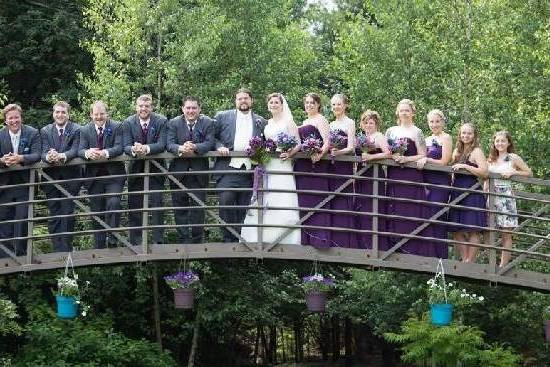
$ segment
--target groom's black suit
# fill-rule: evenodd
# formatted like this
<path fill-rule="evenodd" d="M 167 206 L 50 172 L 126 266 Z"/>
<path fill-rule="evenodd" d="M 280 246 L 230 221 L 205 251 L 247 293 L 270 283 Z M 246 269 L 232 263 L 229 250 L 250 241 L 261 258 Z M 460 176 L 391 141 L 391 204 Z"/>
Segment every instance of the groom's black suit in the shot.
<path fill-rule="evenodd" d="M 232 152 L 234 149 L 237 115 L 237 110 L 228 110 L 226 111 L 218 112 L 215 117 L 216 135 L 216 149 L 223 147 L 227 148 Z M 239 174 L 215 174 L 214 178 L 216 179 L 218 189 L 225 188 L 252 188 L 252 175 L 242 172 Z M 219 190 L 219 204 L 223 206 L 228 205 L 233 205 L 244 206 L 249 205 L 252 193 L 251 191 L 238 192 L 234 191 L 225 191 Z M 219 214 L 222 219 L 228 223 L 243 223 L 246 213 L 246 209 L 220 209 Z M 262 117 L 251 112 L 252 124 L 252 136 L 262 136 L 267 121 Z M 229 166 L 231 159 L 230 157 L 217 157 L 214 168 L 216 170 L 233 170 L 237 171 L 247 169 L 244 165 L 238 169 Z M 226 229 L 222 228 L 224 242 L 236 242 L 237 238 Z M 241 227 L 232 227 L 239 233 Z"/>

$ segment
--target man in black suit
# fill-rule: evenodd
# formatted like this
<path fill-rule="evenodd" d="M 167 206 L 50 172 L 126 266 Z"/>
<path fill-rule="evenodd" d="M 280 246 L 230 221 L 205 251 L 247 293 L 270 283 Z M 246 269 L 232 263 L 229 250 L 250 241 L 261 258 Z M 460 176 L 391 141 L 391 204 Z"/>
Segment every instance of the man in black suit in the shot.
<path fill-rule="evenodd" d="M 118 193 L 118 195 L 94 197 L 90 198 L 90 207 L 93 212 L 106 212 L 97 215 L 112 228 L 120 227 L 120 213 L 113 213 L 121 209 L 121 195 L 126 177 L 108 177 L 115 175 L 126 175 L 123 162 L 109 162 L 107 160 L 120 156 L 123 152 L 121 124 L 109 119 L 106 103 L 98 100 L 91 105 L 91 121 L 80 129 L 79 156 L 90 161 L 97 161 L 101 163 L 90 163 L 86 164 L 85 177 L 90 178 L 85 184 L 89 195 Z M 95 248 L 106 248 L 106 232 L 95 232 Z M 117 243 L 111 233 L 108 245 L 113 246 Z M 96 221 L 92 219 L 94 229 L 104 229 Z"/>
<path fill-rule="evenodd" d="M 153 101 L 151 95 L 140 95 L 136 101 L 136 113 L 125 120 L 123 124 L 123 137 L 124 151 L 127 155 L 138 158 L 142 158 L 147 155 L 161 153 L 165 150 L 166 142 L 166 117 L 153 112 Z M 128 182 L 128 191 L 144 191 L 144 177 L 129 177 Z M 133 194 L 128 196 L 128 209 L 139 209 L 143 207 L 143 194 Z M 165 176 L 151 176 L 149 183 L 150 190 L 164 190 Z M 129 162 L 129 174 L 144 173 L 145 160 L 141 159 Z M 143 213 L 129 211 L 129 226 L 137 227 L 142 225 Z M 162 207 L 162 192 L 149 194 L 149 207 Z M 134 245 L 140 244 L 142 240 L 142 230 L 130 230 L 130 242 Z M 152 225 L 164 225 L 163 211 L 152 211 Z M 153 243 L 163 243 L 164 230 L 156 227 L 153 231 Z M 161 171 L 155 165 L 150 164 L 149 172 L 156 173 Z M 156 160 L 164 166 L 164 162 Z"/>
<path fill-rule="evenodd" d="M 175 173 L 181 172 L 206 171 L 210 168 L 208 158 L 193 158 L 204 154 L 214 148 L 214 130 L 213 121 L 207 116 L 200 114 L 201 108 L 199 98 L 188 96 L 182 99 L 182 109 L 183 115 L 168 121 L 167 138 L 167 150 L 179 157 L 171 162 L 169 171 Z M 176 209 L 174 213 L 176 225 L 197 224 L 204 224 L 205 216 L 204 209 Z M 180 243 L 202 243 L 205 229 L 201 226 L 195 226 L 190 228 L 181 227 L 177 228 Z M 187 175 L 174 175 L 179 181 L 189 189 L 208 187 L 208 174 Z M 172 194 L 173 205 L 178 207 L 199 205 L 187 194 L 180 191 L 179 187 L 170 181 L 171 188 L 175 190 Z M 206 191 L 193 191 L 194 195 L 204 202 L 206 198 Z"/>
<path fill-rule="evenodd" d="M 9 104 L 1 111 L 6 126 L 0 130 L 0 168 L 6 168 L 30 165 L 40 160 L 40 136 L 38 130 L 22 123 L 22 108 L 16 104 Z M 0 173 L 0 239 L 5 239 L 27 236 L 27 225 L 25 221 L 14 223 L 3 223 L 9 220 L 24 220 L 28 218 L 28 204 L 24 203 L 14 205 L 10 203 L 24 202 L 29 200 L 29 186 L 16 186 L 26 184 L 30 182 L 30 170 L 17 170 L 16 171 Z M 27 249 L 26 240 L 13 240 L 0 243 L 17 255 L 25 255 Z M 0 249 L 0 257 L 6 257 L 6 253 Z M 3 188 L 8 185 L 14 185 L 13 187 Z"/>
<path fill-rule="evenodd" d="M 70 105 L 66 102 L 60 101 L 53 106 L 53 123 L 41 128 L 42 150 L 42 160 L 51 165 L 51 168 L 44 168 L 43 172 L 55 180 L 61 180 L 76 179 L 81 177 L 81 166 L 77 165 L 71 166 L 63 166 L 78 155 L 79 138 L 80 136 L 79 125 L 69 120 Z M 75 205 L 73 199 L 48 201 L 47 204 L 51 218 L 48 224 L 49 234 L 68 232 L 74 232 L 75 223 L 74 214 Z M 72 251 L 72 234 L 52 237 L 53 251 L 58 252 Z M 67 198 L 64 194 L 53 185 L 45 183 L 42 188 L 48 199 Z M 59 184 L 74 197 L 78 195 L 82 181 L 74 181 Z"/>
<path fill-rule="evenodd" d="M 249 144 L 250 139 L 254 136 L 262 136 L 266 123 L 264 118 L 252 112 L 253 97 L 251 91 L 243 88 L 237 91 L 235 98 L 236 109 L 219 112 L 215 115 L 216 131 L 216 150 L 223 156 L 229 155 L 229 151 L 245 151 Z M 218 189 L 229 188 L 252 188 L 252 175 L 239 172 L 239 174 L 219 174 L 215 176 Z M 221 206 L 230 205 L 249 206 L 252 193 L 251 190 L 240 192 L 219 190 L 219 202 Z M 219 170 L 229 170 L 242 171 L 251 169 L 251 161 L 247 158 L 239 158 L 219 157 L 216 161 L 214 169 Z M 246 208 L 240 209 L 219 209 L 219 216 L 228 223 L 243 223 L 246 213 Z M 237 238 L 223 227 L 223 242 L 236 242 Z M 241 227 L 233 227 L 239 233 Z"/>

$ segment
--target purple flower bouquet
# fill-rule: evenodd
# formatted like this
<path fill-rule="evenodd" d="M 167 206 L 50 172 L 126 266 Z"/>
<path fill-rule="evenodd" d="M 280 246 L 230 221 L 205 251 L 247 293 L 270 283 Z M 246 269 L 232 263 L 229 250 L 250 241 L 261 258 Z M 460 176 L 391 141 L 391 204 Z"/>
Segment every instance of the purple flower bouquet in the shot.
<path fill-rule="evenodd" d="M 284 132 L 280 132 L 277 136 L 276 147 L 277 145 L 277 151 L 283 152 L 287 152 L 293 149 L 298 143 L 298 142 L 295 136 L 291 135 L 288 134 Z"/>
<path fill-rule="evenodd" d="M 264 140 L 260 137 L 254 136 L 249 141 L 249 146 L 246 150 L 246 154 L 251 160 L 253 164 L 260 165 L 264 165 L 268 163 L 271 158 L 271 153 L 273 153 L 277 146 L 275 142 L 271 139 Z"/>
<path fill-rule="evenodd" d="M 391 153 L 394 154 L 402 155 L 406 152 L 408 145 L 408 140 L 405 138 L 398 138 L 394 139 L 389 139 L 388 142 Z"/>
<path fill-rule="evenodd" d="M 313 155 L 321 153 L 322 144 L 321 140 L 316 138 L 314 135 L 311 135 L 303 140 L 301 150 L 305 153 L 311 158 Z"/>
<path fill-rule="evenodd" d="M 331 130 L 329 133 L 329 139 L 330 147 L 332 148 L 339 149 L 337 150 L 342 149 L 346 147 L 347 143 L 347 134 L 343 131 L 339 129 L 335 129 L 337 130 Z"/>
<path fill-rule="evenodd" d="M 364 153 L 368 153 L 373 151 L 376 149 L 375 140 L 375 139 L 370 136 L 368 136 L 364 134 L 358 134 L 356 137 L 356 148 L 362 152 Z"/>

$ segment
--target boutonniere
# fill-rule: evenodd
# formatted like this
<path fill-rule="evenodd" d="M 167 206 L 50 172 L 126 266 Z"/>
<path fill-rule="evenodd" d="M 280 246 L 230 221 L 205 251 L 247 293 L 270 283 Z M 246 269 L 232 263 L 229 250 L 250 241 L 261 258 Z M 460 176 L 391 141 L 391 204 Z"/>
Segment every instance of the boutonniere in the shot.
<path fill-rule="evenodd" d="M 260 118 L 256 118 L 255 123 L 255 124 L 257 128 L 261 128 L 263 126 L 263 122 Z"/>
<path fill-rule="evenodd" d="M 110 128 L 106 128 L 105 131 L 105 135 L 110 136 L 113 134 L 113 130 Z"/>
<path fill-rule="evenodd" d="M 25 138 L 21 138 L 20 141 L 20 143 L 22 146 L 26 146 L 28 142 L 29 141 Z"/>

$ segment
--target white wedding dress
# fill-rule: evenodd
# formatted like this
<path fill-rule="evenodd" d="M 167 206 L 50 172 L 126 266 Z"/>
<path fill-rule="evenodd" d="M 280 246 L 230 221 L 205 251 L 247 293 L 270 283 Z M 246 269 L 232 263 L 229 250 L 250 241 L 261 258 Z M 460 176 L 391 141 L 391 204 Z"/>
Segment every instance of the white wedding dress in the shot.
<path fill-rule="evenodd" d="M 291 173 L 293 172 L 293 164 L 291 159 L 283 160 L 274 157 L 269 161 L 265 167 L 266 171 L 288 171 L 290 174 L 267 174 L 267 179 L 263 183 L 267 182 L 267 189 L 272 190 L 296 190 L 296 186 L 294 177 Z M 295 225 L 299 219 L 299 213 L 297 210 L 277 209 L 264 209 L 263 214 L 263 223 L 270 225 Z M 265 206 L 272 207 L 298 207 L 298 198 L 296 192 L 264 192 L 263 201 Z M 262 227 L 262 236 L 263 242 L 268 244 L 273 242 L 290 229 L 279 227 Z M 265 138 L 270 139 L 277 140 L 277 134 L 284 131 L 285 133 L 290 134 L 286 125 L 269 120 L 264 130 Z M 258 227 L 254 226 L 243 226 L 241 230 L 241 235 L 246 242 L 258 242 Z M 293 229 L 278 243 L 287 244 L 300 245 L 301 241 L 301 234 L 300 229 Z M 253 225 L 258 223 L 259 209 L 248 209 L 244 222 L 245 225 Z M 253 205 L 257 206 L 256 201 Z"/>

